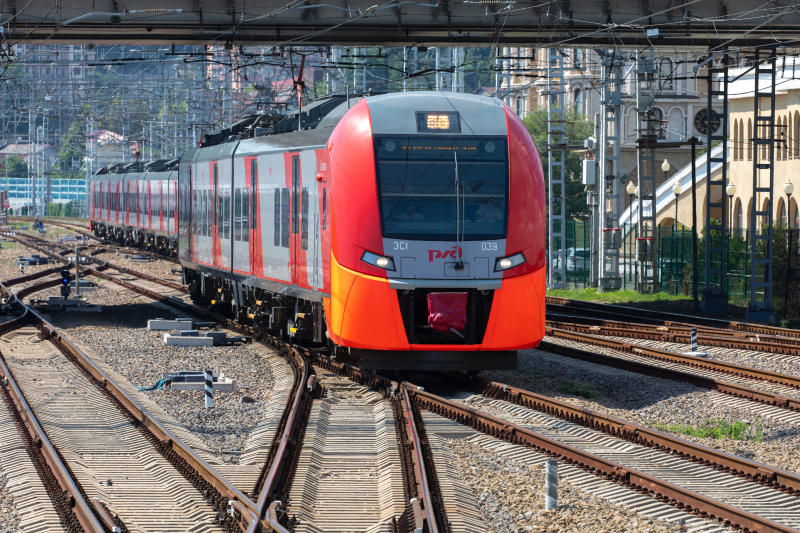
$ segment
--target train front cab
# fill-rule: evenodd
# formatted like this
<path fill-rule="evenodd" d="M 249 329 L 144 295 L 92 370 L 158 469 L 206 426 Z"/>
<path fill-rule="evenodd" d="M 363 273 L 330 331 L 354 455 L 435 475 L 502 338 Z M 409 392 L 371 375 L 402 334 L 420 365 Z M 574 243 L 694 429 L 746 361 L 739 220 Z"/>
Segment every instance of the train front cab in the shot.
<path fill-rule="evenodd" d="M 544 248 L 544 188 L 539 154 L 521 120 L 499 101 L 462 95 L 439 95 L 440 104 L 431 106 L 431 93 L 371 98 L 358 104 L 340 121 L 329 142 L 333 208 L 330 283 L 330 297 L 325 300 L 329 337 L 364 368 L 468 369 L 513 368 L 516 364 L 516 350 L 537 346 L 544 334 L 545 269 Z M 436 302 L 448 300 L 436 294 L 451 293 L 465 305 L 463 330 L 431 327 L 429 296 Z M 449 122 L 451 132 L 430 130 Z"/>

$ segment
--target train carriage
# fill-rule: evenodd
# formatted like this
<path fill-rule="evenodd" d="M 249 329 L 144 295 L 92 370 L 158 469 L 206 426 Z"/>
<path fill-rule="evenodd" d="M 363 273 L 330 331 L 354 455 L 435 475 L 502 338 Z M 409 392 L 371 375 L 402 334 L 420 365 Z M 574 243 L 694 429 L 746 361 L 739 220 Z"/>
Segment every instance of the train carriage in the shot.
<path fill-rule="evenodd" d="M 90 181 L 90 227 L 96 234 L 124 244 L 135 245 L 158 251 L 167 255 L 175 255 L 177 251 L 177 173 L 178 159 L 153 161 L 149 163 L 139 162 L 117 165 L 99 170 Z"/>
<path fill-rule="evenodd" d="M 257 119 L 239 124 L 182 157 L 179 174 L 179 255 L 193 298 L 275 331 L 333 345 L 338 355 L 355 359 L 366 368 L 508 368 L 516 365 L 516 350 L 537 345 L 544 333 L 544 192 L 541 164 L 535 146 L 521 121 L 499 100 L 461 94 L 421 92 L 377 96 L 356 101 L 342 98 L 324 100 L 265 129 Z"/>

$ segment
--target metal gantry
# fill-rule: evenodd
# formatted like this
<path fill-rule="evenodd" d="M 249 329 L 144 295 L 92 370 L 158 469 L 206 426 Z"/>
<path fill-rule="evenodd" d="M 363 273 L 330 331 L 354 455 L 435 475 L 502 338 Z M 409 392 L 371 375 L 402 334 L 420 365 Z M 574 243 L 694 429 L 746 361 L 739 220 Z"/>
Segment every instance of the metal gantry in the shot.
<path fill-rule="evenodd" d="M 552 288 L 564 288 L 566 284 L 566 257 L 565 228 L 566 224 L 565 181 L 566 138 L 564 108 L 564 85 L 563 81 L 564 67 L 563 55 L 554 47 L 548 50 L 547 69 L 547 94 L 548 169 L 548 259 L 550 263 L 548 271 L 548 286 Z"/>
<path fill-rule="evenodd" d="M 773 219 L 773 196 L 774 176 L 776 48 L 755 48 L 754 68 L 753 184 L 752 193 L 753 208 L 751 212 L 750 226 L 752 230 L 750 249 L 750 302 L 748 308 L 748 319 L 771 322 L 775 319 L 772 299 Z"/>
<path fill-rule="evenodd" d="M 604 290 L 618 290 L 621 286 L 621 278 L 619 270 L 619 254 L 621 243 L 621 231 L 619 225 L 619 218 L 621 207 L 620 157 L 621 139 L 620 119 L 621 113 L 622 62 L 619 56 L 612 50 L 601 54 L 602 60 L 602 76 L 603 82 L 601 106 L 601 121 L 599 155 L 599 179 L 596 184 L 599 190 L 600 223 L 598 240 L 599 246 L 599 289 Z"/>
<path fill-rule="evenodd" d="M 639 288 L 640 292 L 654 292 L 658 290 L 657 270 L 656 215 L 656 151 L 657 133 L 660 123 L 654 104 L 658 81 L 656 73 L 653 50 L 647 57 L 641 53 L 637 54 L 636 72 L 637 108 L 639 127 L 637 142 L 638 180 L 639 197 L 638 195 L 637 251 Z"/>
<path fill-rule="evenodd" d="M 453 52 L 450 48 L 435 47 L 435 91 L 453 91 L 453 65 L 455 64 L 453 60 Z"/>
<path fill-rule="evenodd" d="M 706 114 L 708 121 L 706 136 L 706 189 L 705 212 L 706 227 L 703 300 L 702 307 L 705 312 L 715 314 L 727 314 L 727 289 L 726 274 L 728 218 L 726 198 L 727 174 L 728 90 L 728 53 L 725 49 L 721 54 L 717 53 L 717 58 L 711 51 L 706 68 L 707 98 Z M 719 130 L 714 131 L 711 118 L 715 113 L 713 106 L 715 99 L 720 99 L 722 106 Z M 711 166 L 720 162 L 721 170 L 718 178 L 714 179 Z M 723 145 L 720 156 L 711 156 L 715 143 Z"/>

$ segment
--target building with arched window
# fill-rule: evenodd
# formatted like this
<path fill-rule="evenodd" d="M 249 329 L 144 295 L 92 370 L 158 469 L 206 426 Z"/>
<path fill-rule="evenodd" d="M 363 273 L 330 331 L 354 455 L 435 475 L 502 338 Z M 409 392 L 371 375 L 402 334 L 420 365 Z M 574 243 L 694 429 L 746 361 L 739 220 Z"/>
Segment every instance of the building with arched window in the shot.
<path fill-rule="evenodd" d="M 664 141 L 687 141 L 692 135 L 702 140 L 703 136 L 695 128 L 695 115 L 707 107 L 705 82 L 700 69 L 700 79 L 694 77 L 696 61 L 691 54 L 656 51 L 655 65 L 658 81 L 658 91 L 656 95 L 656 115 L 658 122 L 657 139 Z M 528 105 L 521 113 L 547 108 L 548 100 L 547 65 L 550 51 L 546 48 L 518 48 L 508 47 L 503 49 L 502 55 L 499 93 L 512 109 L 519 110 L 516 104 L 519 98 L 524 98 Z M 601 111 L 600 93 L 601 87 L 601 57 L 594 49 L 560 49 L 564 68 L 563 91 L 566 107 L 574 109 L 591 121 Z M 635 180 L 637 169 L 636 141 L 641 129 L 636 108 L 636 71 L 634 67 L 634 51 L 621 51 L 626 58 L 623 66 L 621 129 L 623 139 L 621 143 L 621 174 Z M 673 169 L 670 174 L 689 163 L 691 147 L 687 146 L 660 149 L 657 158 L 669 160 Z M 657 178 L 659 184 L 665 179 L 659 171 Z M 577 142 L 583 139 L 570 139 Z"/>
<path fill-rule="evenodd" d="M 793 183 L 796 194 L 800 194 L 800 80 L 794 80 L 790 69 L 776 71 L 775 128 L 773 151 L 774 176 L 771 195 L 761 191 L 753 197 L 753 169 L 755 164 L 761 165 L 769 164 L 770 146 L 766 144 L 756 147 L 754 143 L 754 133 L 767 138 L 768 129 L 761 126 L 757 132 L 753 130 L 755 107 L 753 91 L 754 81 L 752 70 L 748 71 L 748 66 L 729 70 L 730 79 L 737 79 L 729 85 L 729 104 L 730 122 L 733 126 L 731 138 L 732 148 L 728 171 L 728 180 L 735 185 L 736 194 L 734 200 L 736 205 L 759 206 L 760 212 L 771 210 L 774 225 L 786 225 L 790 223 L 792 228 L 800 228 L 800 221 L 797 217 L 796 201 L 794 195 L 788 202 L 784 190 L 784 184 L 787 180 Z M 767 217 L 762 215 L 753 218 L 752 207 L 748 207 L 747 213 L 742 216 L 734 209 L 732 221 L 737 228 L 759 231 L 767 221 Z M 768 187 L 768 172 L 762 169 L 759 174 L 759 187 Z M 760 115 L 769 114 L 762 109 Z"/>

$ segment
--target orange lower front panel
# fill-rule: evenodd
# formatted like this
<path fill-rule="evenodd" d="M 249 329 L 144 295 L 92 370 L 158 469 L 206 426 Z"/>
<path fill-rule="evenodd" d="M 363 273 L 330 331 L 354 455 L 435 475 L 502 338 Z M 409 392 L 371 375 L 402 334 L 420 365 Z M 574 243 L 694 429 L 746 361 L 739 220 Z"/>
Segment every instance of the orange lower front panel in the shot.
<path fill-rule="evenodd" d="M 380 350 L 410 350 L 404 329 L 396 291 L 390 288 L 388 280 L 356 272 L 340 265 L 332 255 L 331 260 L 331 283 L 330 310 L 327 315 L 329 336 L 338 345 L 356 348 Z"/>
<path fill-rule="evenodd" d="M 456 344 L 410 344 L 406 336 L 396 291 L 390 288 L 388 280 L 356 272 L 341 266 L 332 256 L 331 265 L 331 297 L 324 302 L 329 336 L 338 345 L 356 348 L 377 350 L 454 351 L 493 351 L 522 349 L 536 346 L 544 335 L 545 285 L 545 268 L 527 275 L 504 279 L 500 289 L 495 290 L 483 343 L 470 345 Z"/>

